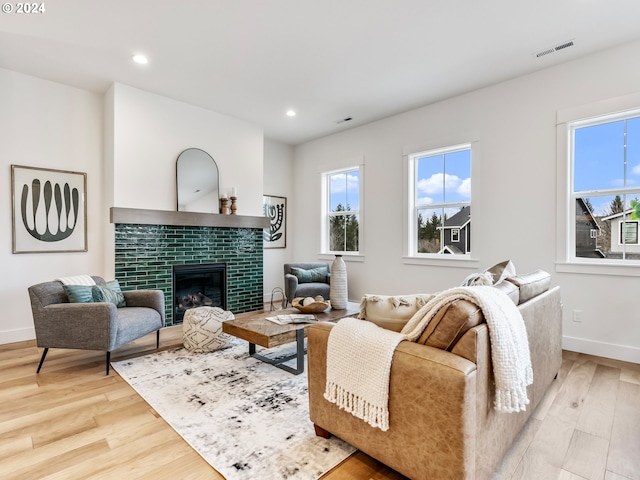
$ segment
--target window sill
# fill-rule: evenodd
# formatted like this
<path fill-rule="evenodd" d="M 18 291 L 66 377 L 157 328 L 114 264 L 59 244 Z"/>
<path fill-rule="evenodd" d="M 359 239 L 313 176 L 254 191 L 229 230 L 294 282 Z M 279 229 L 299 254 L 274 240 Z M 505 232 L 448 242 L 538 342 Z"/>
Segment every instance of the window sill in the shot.
<path fill-rule="evenodd" d="M 591 275 L 602 275 L 621 276 L 640 277 L 640 265 L 635 264 L 631 265 L 614 264 L 608 263 L 606 264 L 582 263 L 556 262 L 556 273 L 573 273 Z"/>
<path fill-rule="evenodd" d="M 403 264 L 412 265 L 421 265 L 445 267 L 450 267 L 474 269 L 478 269 L 480 264 L 479 260 L 467 257 L 459 258 L 445 258 L 423 257 L 408 257 L 406 256 L 402 258 Z"/>
<path fill-rule="evenodd" d="M 365 256 L 361 254 L 342 254 L 342 257 L 345 262 L 359 262 L 361 263 L 365 261 Z M 335 254 L 319 253 L 318 258 L 319 260 L 328 261 L 335 259 Z"/>

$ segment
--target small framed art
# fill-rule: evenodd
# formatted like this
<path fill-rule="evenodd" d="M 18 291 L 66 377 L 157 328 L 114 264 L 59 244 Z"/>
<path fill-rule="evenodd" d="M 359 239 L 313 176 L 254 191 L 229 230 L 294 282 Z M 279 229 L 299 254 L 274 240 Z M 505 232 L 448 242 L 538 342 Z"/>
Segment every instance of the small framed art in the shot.
<path fill-rule="evenodd" d="M 265 228 L 263 232 L 264 248 L 286 248 L 287 208 L 287 201 L 286 197 L 263 195 L 263 209 L 264 215 L 270 219 L 270 228 Z"/>

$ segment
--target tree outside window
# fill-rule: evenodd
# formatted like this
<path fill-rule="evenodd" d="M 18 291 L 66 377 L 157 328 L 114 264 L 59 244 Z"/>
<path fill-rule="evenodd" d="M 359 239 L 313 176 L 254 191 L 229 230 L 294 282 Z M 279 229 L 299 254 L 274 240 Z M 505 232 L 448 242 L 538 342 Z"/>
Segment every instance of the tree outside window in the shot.
<path fill-rule="evenodd" d="M 344 252 L 355 253 L 359 251 L 360 205 L 360 170 L 356 168 L 326 174 L 328 192 L 327 202 L 328 239 L 327 243 L 329 251 L 333 253 L 340 253 Z"/>

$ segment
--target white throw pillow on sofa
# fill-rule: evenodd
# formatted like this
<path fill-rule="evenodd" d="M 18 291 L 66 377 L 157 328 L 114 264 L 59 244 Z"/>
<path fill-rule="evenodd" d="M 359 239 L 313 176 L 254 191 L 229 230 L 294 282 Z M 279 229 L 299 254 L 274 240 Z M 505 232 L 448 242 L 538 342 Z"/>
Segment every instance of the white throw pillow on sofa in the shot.
<path fill-rule="evenodd" d="M 366 294 L 361 298 L 360 308 L 360 312 L 357 318 L 366 320 L 374 323 L 383 328 L 399 332 L 411 317 L 423 306 L 435 296 L 431 294 L 422 294 L 400 295 L 393 296 Z"/>

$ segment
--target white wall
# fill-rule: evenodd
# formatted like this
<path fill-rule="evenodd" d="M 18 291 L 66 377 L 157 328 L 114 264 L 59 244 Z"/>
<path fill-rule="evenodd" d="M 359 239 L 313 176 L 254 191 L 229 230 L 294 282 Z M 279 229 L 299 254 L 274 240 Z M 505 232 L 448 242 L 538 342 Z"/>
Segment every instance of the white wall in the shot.
<path fill-rule="evenodd" d="M 292 230 L 296 224 L 291 224 L 292 218 L 290 213 L 294 202 L 292 197 L 293 189 L 293 147 L 269 139 L 265 139 L 264 144 L 264 194 L 287 197 L 287 215 L 286 248 L 272 248 L 264 250 L 264 295 L 267 302 L 271 300 L 271 294 L 274 288 L 279 287 L 284 290 L 283 265 L 292 261 Z M 282 299 L 281 295 L 276 295 L 274 299 Z"/>
<path fill-rule="evenodd" d="M 365 293 L 386 293 L 432 292 L 458 285 L 467 274 L 506 259 L 512 259 L 520 273 L 542 268 L 552 274 L 553 283 L 562 286 L 565 346 L 575 350 L 640 362 L 640 331 L 634 292 L 640 280 L 636 277 L 572 274 L 556 272 L 556 114 L 558 110 L 640 91 L 640 43 L 636 42 L 529 75 L 301 145 L 294 149 L 294 195 L 296 201 L 290 224 L 305 224 L 305 228 L 290 229 L 295 258 L 319 258 L 319 172 L 354 165 L 353 158 L 365 158 L 363 236 L 365 240 L 364 261 L 348 263 L 349 297 L 356 301 Z M 403 262 L 403 213 L 404 199 L 403 154 L 425 148 L 446 146 L 470 141 L 479 141 L 473 167 L 473 215 L 472 254 L 477 263 L 470 268 L 412 265 Z M 572 310 L 582 310 L 582 323 L 572 322 Z"/>
<path fill-rule="evenodd" d="M 35 338 L 27 288 L 32 284 L 51 280 L 56 277 L 84 273 L 103 274 L 102 241 L 102 226 L 105 220 L 102 209 L 102 130 L 103 96 L 0 68 L 0 183 L 3 187 L 0 197 L 0 266 L 3 274 L 0 278 L 0 303 L 3 307 L 0 323 L 0 344 Z M 12 254 L 11 164 L 76 171 L 87 173 L 88 252 L 21 254 Z"/>

